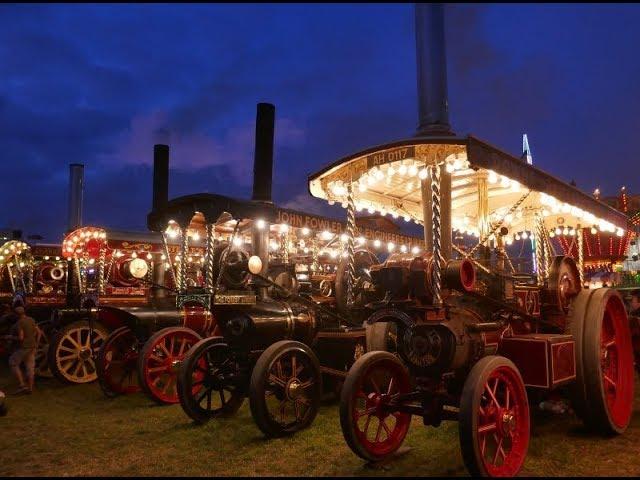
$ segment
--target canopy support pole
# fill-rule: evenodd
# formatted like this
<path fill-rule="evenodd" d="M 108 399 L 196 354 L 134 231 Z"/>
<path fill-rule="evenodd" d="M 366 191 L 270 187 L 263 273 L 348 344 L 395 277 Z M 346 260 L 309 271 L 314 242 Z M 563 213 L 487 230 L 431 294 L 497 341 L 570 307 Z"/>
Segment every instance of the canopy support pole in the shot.
<path fill-rule="evenodd" d="M 12 269 L 9 263 L 7 263 L 7 268 L 11 285 L 12 290 L 12 294 L 13 292 L 15 294 L 16 291 L 14 278 Z"/>
<path fill-rule="evenodd" d="M 441 289 L 441 271 L 443 259 L 442 256 L 441 233 L 441 219 L 440 174 L 440 167 L 437 163 L 431 167 L 431 185 L 432 199 L 431 203 L 432 217 L 432 233 L 433 259 L 432 278 L 433 300 L 434 305 L 438 307 L 442 306 Z"/>
<path fill-rule="evenodd" d="M 477 215 L 479 238 L 482 239 L 481 254 L 481 258 L 486 261 L 488 261 L 490 256 L 490 251 L 487 244 L 488 244 L 490 232 L 489 219 L 488 190 L 488 172 L 481 170 L 476 173 L 478 200 L 478 208 Z"/>
<path fill-rule="evenodd" d="M 356 228 L 355 205 L 353 194 L 353 184 L 349 183 L 348 187 L 347 206 L 347 224 L 346 228 L 347 238 L 346 245 L 348 259 L 347 286 L 347 296 L 346 303 L 349 308 L 354 304 L 355 265 L 355 259 L 354 240 Z"/>
<path fill-rule="evenodd" d="M 543 220 L 540 214 L 536 212 L 535 217 L 535 233 L 533 241 L 535 253 L 535 264 L 536 277 L 538 286 L 543 286 L 546 278 L 546 268 L 544 248 L 544 225 Z"/>
<path fill-rule="evenodd" d="M 188 229 L 189 228 L 185 227 L 182 232 L 182 239 L 180 259 L 179 277 L 180 277 L 178 290 L 182 293 L 186 292 L 187 288 L 187 259 L 189 242 L 188 237 Z"/>
<path fill-rule="evenodd" d="M 423 213 L 423 221 L 425 249 L 426 252 L 433 252 L 433 240 L 432 217 L 432 192 L 430 179 L 427 177 L 421 181 L 421 189 Z M 428 169 L 431 175 L 431 168 Z"/>
<path fill-rule="evenodd" d="M 214 224 L 206 224 L 206 250 L 205 254 L 206 258 L 205 277 L 205 285 L 207 290 L 211 294 L 213 293 L 214 283 L 214 268 L 213 255 L 214 249 L 215 233 Z"/>
<path fill-rule="evenodd" d="M 576 228 L 577 238 L 577 249 L 578 257 L 577 266 L 579 275 L 580 283 L 580 289 L 584 288 L 584 233 L 584 229 L 578 224 Z"/>
<path fill-rule="evenodd" d="M 105 291 L 105 269 L 106 255 L 106 251 L 105 247 L 101 247 L 99 252 L 98 275 L 98 291 L 99 295 L 104 295 Z"/>

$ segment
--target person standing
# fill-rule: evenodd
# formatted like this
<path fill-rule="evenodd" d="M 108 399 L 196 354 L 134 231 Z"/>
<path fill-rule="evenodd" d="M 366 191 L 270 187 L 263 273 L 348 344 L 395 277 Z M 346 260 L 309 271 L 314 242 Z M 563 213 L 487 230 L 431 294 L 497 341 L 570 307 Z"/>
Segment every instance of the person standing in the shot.
<path fill-rule="evenodd" d="M 20 305 L 13 308 L 18 318 L 12 329 L 13 340 L 17 342 L 17 346 L 9 359 L 9 365 L 19 384 L 19 390 L 15 393 L 32 393 L 34 383 L 35 361 L 37 342 L 37 327 L 34 319 L 26 315 L 24 306 Z M 21 364 L 24 364 L 26 376 L 26 384 L 21 369 Z"/>

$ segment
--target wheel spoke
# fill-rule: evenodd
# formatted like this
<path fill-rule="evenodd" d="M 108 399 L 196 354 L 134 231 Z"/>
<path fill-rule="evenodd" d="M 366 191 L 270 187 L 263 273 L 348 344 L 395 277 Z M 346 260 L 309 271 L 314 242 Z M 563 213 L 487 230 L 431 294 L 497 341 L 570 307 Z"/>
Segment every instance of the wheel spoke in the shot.
<path fill-rule="evenodd" d="M 494 393 L 494 390 L 493 392 L 487 383 L 485 386 L 485 389 L 489 394 L 492 400 L 495 404 L 497 408 L 501 408 L 501 406 L 496 397 Z"/>
<path fill-rule="evenodd" d="M 505 409 L 509 410 L 510 406 L 510 389 L 507 385 L 506 391 L 505 408 Z"/>
<path fill-rule="evenodd" d="M 382 426 L 387 434 L 387 439 L 391 437 L 391 432 L 386 424 L 386 416 L 385 419 L 380 419 L 380 422 Z"/>
<path fill-rule="evenodd" d="M 313 379 L 310 379 L 305 382 L 301 383 L 298 388 L 305 389 L 311 386 L 315 383 Z"/>
<path fill-rule="evenodd" d="M 180 357 L 183 355 L 185 346 L 187 341 L 186 337 L 185 339 L 184 337 L 181 342 L 180 347 L 178 354 L 179 358 Z"/>
<path fill-rule="evenodd" d="M 297 376 L 297 359 L 294 353 L 292 356 L 291 362 L 292 370 L 292 376 Z"/>
<path fill-rule="evenodd" d="M 607 375 L 603 373 L 603 377 L 606 383 L 610 383 L 609 384 L 614 390 L 618 387 L 617 386 L 616 382 Z"/>
<path fill-rule="evenodd" d="M 496 449 L 492 463 L 495 465 L 497 464 L 498 456 L 499 455 L 501 450 L 502 450 L 502 445 L 503 439 L 501 436 L 498 441 L 498 439 L 496 434 L 494 434 L 493 437 L 496 442 L 497 446 Z"/>
<path fill-rule="evenodd" d="M 370 408 L 365 410 L 362 412 L 355 411 L 356 417 L 357 418 L 359 418 L 365 415 L 372 415 L 375 411 L 376 410 L 375 407 L 370 407 Z"/>
<path fill-rule="evenodd" d="M 381 393 L 379 388 L 375 381 L 374 381 L 373 377 L 370 377 L 369 379 L 376 393 L 380 395 Z"/>
<path fill-rule="evenodd" d="M 393 387 L 394 387 L 394 377 L 391 377 L 387 391 L 387 394 L 390 395 L 391 395 Z"/>
<path fill-rule="evenodd" d="M 286 385 L 285 381 L 284 381 L 280 378 L 272 373 L 270 373 L 268 379 L 269 377 L 269 381 L 284 388 Z"/>
<path fill-rule="evenodd" d="M 368 415 L 367 419 L 364 426 L 363 431 L 365 438 L 367 437 L 368 429 L 370 424 L 371 416 L 373 415 Z"/>
<path fill-rule="evenodd" d="M 376 431 L 375 442 L 378 443 L 379 441 L 380 435 L 382 428 L 382 422 L 379 418 L 378 425 L 378 427 Z"/>
<path fill-rule="evenodd" d="M 489 424 L 478 427 L 478 433 L 481 434 L 485 434 L 496 431 L 497 429 L 497 424 L 495 423 L 491 423 L 493 424 Z"/>

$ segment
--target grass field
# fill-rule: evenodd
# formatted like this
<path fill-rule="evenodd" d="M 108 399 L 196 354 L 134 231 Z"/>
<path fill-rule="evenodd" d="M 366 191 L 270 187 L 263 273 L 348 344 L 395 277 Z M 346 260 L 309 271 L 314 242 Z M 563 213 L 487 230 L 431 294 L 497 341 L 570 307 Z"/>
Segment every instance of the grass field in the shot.
<path fill-rule="evenodd" d="M 117 476 L 121 475 L 168 476 L 186 475 L 205 476 L 256 475 L 426 476 L 466 475 L 458 444 L 457 423 L 446 423 L 440 428 L 424 427 L 416 417 L 405 443 L 411 450 L 383 467 L 368 467 L 349 450 L 344 442 L 339 425 L 337 402 L 325 402 L 313 426 L 291 438 L 265 440 L 254 425 L 246 401 L 236 417 L 212 422 L 204 426 L 194 426 L 178 406 L 158 407 L 141 394 L 109 400 L 104 397 L 97 385 L 65 386 L 52 379 L 38 382 L 36 393 L 30 396 L 9 397 L 9 415 L 0 419 L 0 476 L 88 475 Z M 537 476 L 636 476 L 640 475 L 640 383 L 636 383 L 635 413 L 632 424 L 624 436 L 604 439 L 585 432 L 578 420 L 569 415 L 538 414 L 535 419 L 529 451 L 523 474 Z M 0 372 L 0 389 L 11 391 L 14 387 L 4 366 Z"/>

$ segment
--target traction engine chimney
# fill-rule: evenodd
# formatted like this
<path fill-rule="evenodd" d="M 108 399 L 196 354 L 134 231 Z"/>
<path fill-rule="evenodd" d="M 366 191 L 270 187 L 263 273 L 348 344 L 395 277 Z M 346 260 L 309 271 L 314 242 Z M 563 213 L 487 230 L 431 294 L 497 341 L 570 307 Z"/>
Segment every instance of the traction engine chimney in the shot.
<path fill-rule="evenodd" d="M 417 86 L 419 106 L 419 120 L 417 135 L 452 135 L 449 119 L 449 113 L 447 91 L 446 53 L 444 23 L 444 9 L 442 4 L 427 4 L 417 3 L 415 7 L 416 49 L 417 59 Z"/>
<path fill-rule="evenodd" d="M 68 233 L 82 226 L 83 193 L 84 175 L 84 165 L 75 163 L 70 165 L 69 186 L 68 209 Z"/>
<path fill-rule="evenodd" d="M 272 203 L 272 179 L 275 120 L 275 106 L 268 103 L 257 103 L 255 142 L 254 163 L 254 172 L 252 198 L 254 202 Z M 268 270 L 269 254 L 269 231 L 270 225 L 265 221 L 260 229 L 254 220 L 252 235 L 253 254 L 259 256 L 262 262 L 261 274 L 265 275 Z M 260 296 L 266 296 L 266 289 L 262 289 Z"/>
<path fill-rule="evenodd" d="M 169 145 L 157 144 L 154 147 L 153 181 L 152 204 L 152 211 L 159 211 L 166 207 L 168 200 L 169 168 Z"/>

